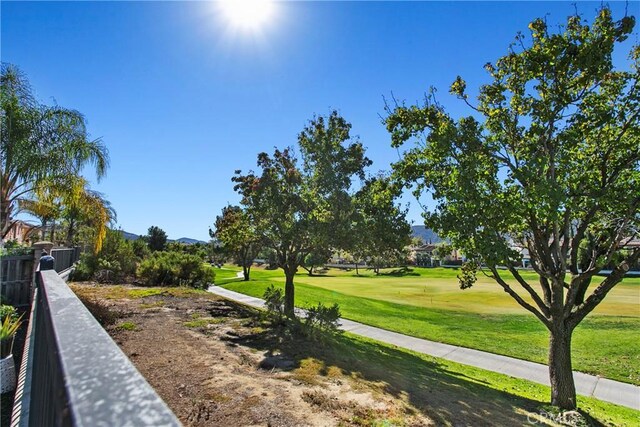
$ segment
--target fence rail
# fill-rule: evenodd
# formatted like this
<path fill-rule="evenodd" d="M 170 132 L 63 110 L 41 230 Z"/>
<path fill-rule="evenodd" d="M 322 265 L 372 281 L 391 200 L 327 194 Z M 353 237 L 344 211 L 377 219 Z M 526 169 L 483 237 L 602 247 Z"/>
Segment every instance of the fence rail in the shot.
<path fill-rule="evenodd" d="M 80 253 L 80 248 L 77 247 L 73 248 L 55 248 L 51 250 L 51 256 L 55 258 L 54 268 L 57 273 L 61 272 L 69 268 L 79 259 Z"/>
<path fill-rule="evenodd" d="M 18 389 L 11 426 L 92 426 L 96 425 L 115 426 L 125 425 L 138 426 L 179 426 L 180 422 L 67 285 L 53 269 L 36 272 L 37 287 L 30 319 L 30 334 L 27 338 L 28 345 L 23 358 L 24 362 L 20 378 L 24 380 Z"/>

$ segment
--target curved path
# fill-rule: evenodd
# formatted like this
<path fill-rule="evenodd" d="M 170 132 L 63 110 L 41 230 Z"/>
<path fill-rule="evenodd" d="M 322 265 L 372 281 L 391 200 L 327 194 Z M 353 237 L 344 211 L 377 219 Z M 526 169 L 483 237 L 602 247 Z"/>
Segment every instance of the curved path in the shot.
<path fill-rule="evenodd" d="M 549 386 L 549 373 L 547 365 L 532 362 L 472 349 L 445 344 L 409 336 L 345 319 L 340 319 L 340 329 L 349 332 L 407 349 L 432 356 L 535 382 Z M 601 400 L 628 407 L 640 411 L 640 387 L 633 385 L 574 371 L 574 378 L 577 394 L 594 397 Z M 264 308 L 264 300 L 225 289 L 215 285 L 209 287 L 208 291 L 222 297 L 254 307 Z"/>

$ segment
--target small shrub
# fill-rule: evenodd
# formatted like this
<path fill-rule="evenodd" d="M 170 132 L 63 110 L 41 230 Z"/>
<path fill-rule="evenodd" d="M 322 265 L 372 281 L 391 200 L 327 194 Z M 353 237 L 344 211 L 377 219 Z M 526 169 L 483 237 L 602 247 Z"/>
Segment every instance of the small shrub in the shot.
<path fill-rule="evenodd" d="M 17 318 L 17 313 L 16 308 L 10 305 L 6 305 L 2 304 L 4 305 L 0 305 L 0 322 L 4 321 L 6 317 L 10 317 L 13 319 Z"/>
<path fill-rule="evenodd" d="M 308 336 L 314 338 L 324 334 L 334 334 L 339 332 L 339 324 L 340 312 L 338 303 L 329 307 L 325 306 L 320 302 L 317 306 L 313 306 L 306 309 L 307 315 L 303 324 L 303 332 Z"/>
<path fill-rule="evenodd" d="M 4 358 L 11 354 L 12 350 L 13 343 L 13 339 L 19 328 L 22 322 L 22 316 L 16 317 L 18 316 L 8 315 L 0 322 L 0 357 Z"/>
<path fill-rule="evenodd" d="M 72 271 L 69 278 L 72 281 L 82 281 L 91 280 L 95 271 L 94 260 L 91 259 L 93 256 L 87 253 L 82 253 L 78 262 L 75 267 Z"/>
<path fill-rule="evenodd" d="M 204 264 L 198 256 L 184 253 L 174 252 L 154 252 L 150 257 L 142 261 L 138 268 L 138 276 L 150 285 L 175 286 L 187 286 L 200 289 L 204 289 L 210 284 L 214 282 L 215 272 L 211 266 Z"/>
<path fill-rule="evenodd" d="M 276 288 L 272 283 L 265 291 L 263 295 L 263 299 L 265 300 L 265 307 L 267 311 L 268 315 L 278 322 L 282 321 L 284 314 L 284 293 L 280 288 Z"/>
<path fill-rule="evenodd" d="M 132 247 L 132 244 L 125 239 L 120 231 L 116 230 L 108 230 L 101 250 L 98 254 L 88 253 L 82 254 L 71 276 L 71 280 L 78 281 L 94 279 L 102 283 L 112 283 L 122 280 L 125 276 L 134 275 L 136 268 L 136 257 Z"/>

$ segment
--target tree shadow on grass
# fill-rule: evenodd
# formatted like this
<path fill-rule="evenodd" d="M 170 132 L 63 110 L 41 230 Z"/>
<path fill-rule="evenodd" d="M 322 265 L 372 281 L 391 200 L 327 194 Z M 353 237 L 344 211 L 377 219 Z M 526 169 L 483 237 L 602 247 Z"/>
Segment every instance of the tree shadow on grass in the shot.
<path fill-rule="evenodd" d="M 328 367 L 337 367 L 347 376 L 357 377 L 376 384 L 380 391 L 408 401 L 412 405 L 438 425 L 459 425 L 488 426 L 503 425 L 507 426 L 528 424 L 527 414 L 522 411 L 536 412 L 544 403 L 523 398 L 497 390 L 480 381 L 460 373 L 451 371 L 441 364 L 425 360 L 411 353 L 365 339 L 354 339 L 344 335 L 328 338 L 320 342 L 292 336 L 284 327 L 273 327 L 250 335 L 230 336 L 223 339 L 235 344 L 249 347 L 264 353 L 262 367 L 266 369 L 278 368 L 287 371 L 292 371 L 302 366 L 305 359 L 313 358 L 320 362 L 322 367 L 317 373 L 321 375 L 328 373 Z"/>
<path fill-rule="evenodd" d="M 412 269 L 408 267 L 401 267 L 399 268 L 393 269 L 389 271 L 381 272 L 380 275 L 381 276 L 403 277 L 410 276 L 421 276 L 420 273 L 416 272 Z"/>

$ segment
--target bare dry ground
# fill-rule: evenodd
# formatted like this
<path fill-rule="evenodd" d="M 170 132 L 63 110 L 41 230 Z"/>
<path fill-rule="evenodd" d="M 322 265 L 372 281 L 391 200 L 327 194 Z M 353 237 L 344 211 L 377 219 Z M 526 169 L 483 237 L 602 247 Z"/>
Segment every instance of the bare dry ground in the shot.
<path fill-rule="evenodd" d="M 526 425 L 528 416 L 541 402 L 518 399 L 448 372 L 437 365 L 400 351 L 345 337 L 320 341 L 294 340 L 283 328 L 271 326 L 256 311 L 209 294 L 176 289 L 153 290 L 141 288 L 77 284 L 72 287 L 101 321 L 117 343 L 186 426 L 418 426 L 441 425 L 464 426 Z"/>

